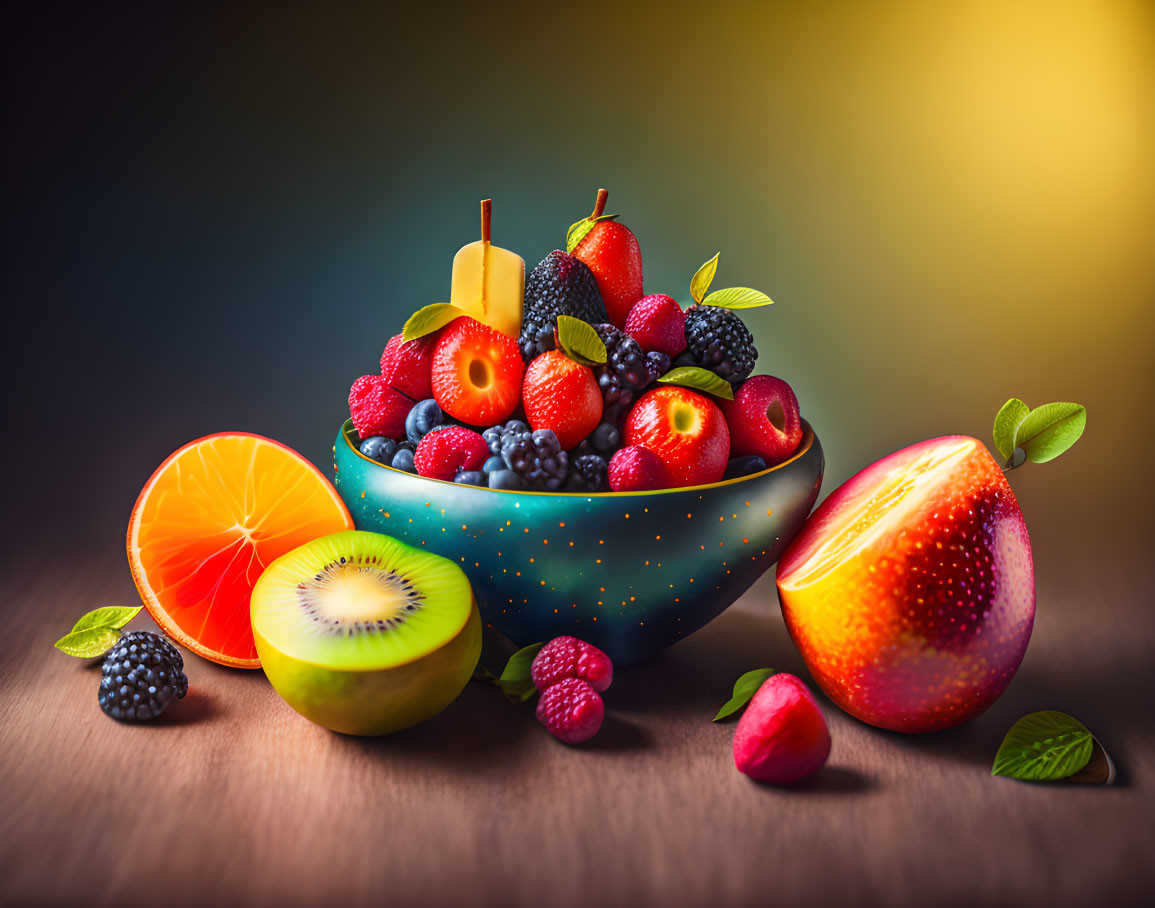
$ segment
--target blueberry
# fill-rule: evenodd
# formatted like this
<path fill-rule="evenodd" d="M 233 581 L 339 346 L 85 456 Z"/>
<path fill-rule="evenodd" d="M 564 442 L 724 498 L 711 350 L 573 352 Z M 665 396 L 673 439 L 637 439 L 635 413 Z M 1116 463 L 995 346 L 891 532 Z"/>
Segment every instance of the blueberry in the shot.
<path fill-rule="evenodd" d="M 416 469 L 414 465 L 414 454 L 412 450 L 408 448 L 399 448 L 395 453 L 390 464 L 393 468 L 411 473 L 415 473 Z"/>
<path fill-rule="evenodd" d="M 508 469 L 502 456 L 492 456 L 485 461 L 482 467 L 482 471 L 487 474 L 500 470 Z"/>
<path fill-rule="evenodd" d="M 362 441 L 359 449 L 361 454 L 371 459 L 384 464 L 389 464 L 397 447 L 397 443 L 392 439 L 382 436 L 373 436 Z"/>
<path fill-rule="evenodd" d="M 415 444 L 435 426 L 443 424 L 445 420 L 445 416 L 435 399 L 426 399 L 413 406 L 406 417 L 405 428 L 407 439 Z"/>
<path fill-rule="evenodd" d="M 603 423 L 596 427 L 589 439 L 591 445 L 596 452 L 608 455 L 617 450 L 620 445 L 620 432 L 617 427 L 609 423 Z"/>
<path fill-rule="evenodd" d="M 509 469 L 501 469 L 493 472 L 489 474 L 489 487 L 493 489 L 499 489 L 520 491 L 526 489 L 526 483 L 519 474 Z"/>
<path fill-rule="evenodd" d="M 767 468 L 764 459 L 754 455 L 749 455 L 732 458 L 728 462 L 722 479 L 732 479 L 763 471 Z"/>
<path fill-rule="evenodd" d="M 456 483 L 468 485 L 486 487 L 488 475 L 481 471 L 470 471 L 462 470 L 455 475 L 454 482 Z"/>

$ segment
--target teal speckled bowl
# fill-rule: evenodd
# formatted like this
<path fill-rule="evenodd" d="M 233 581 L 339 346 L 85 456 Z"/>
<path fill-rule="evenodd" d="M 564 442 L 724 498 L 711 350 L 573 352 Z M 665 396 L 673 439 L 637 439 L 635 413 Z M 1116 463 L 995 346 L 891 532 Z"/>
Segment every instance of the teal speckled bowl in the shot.
<path fill-rule="evenodd" d="M 818 496 L 825 463 L 821 446 L 808 423 L 798 452 L 791 460 L 758 474 L 705 486 L 637 493 L 565 494 L 492 490 L 419 477 L 377 463 L 360 454 L 351 421 L 345 421 L 334 445 L 335 483 L 358 528 L 387 534 L 459 562 L 471 581 L 484 620 L 520 646 L 569 633 L 593 643 L 622 665 L 642 661 L 699 629 L 739 598 L 775 561 L 803 524 Z"/>

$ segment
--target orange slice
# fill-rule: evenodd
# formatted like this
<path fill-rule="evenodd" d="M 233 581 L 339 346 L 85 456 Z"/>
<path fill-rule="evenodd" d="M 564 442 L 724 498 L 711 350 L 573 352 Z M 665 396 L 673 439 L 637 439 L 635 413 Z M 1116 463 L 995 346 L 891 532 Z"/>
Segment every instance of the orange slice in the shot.
<path fill-rule="evenodd" d="M 335 489 L 312 463 L 285 445 L 258 435 L 243 433 L 219 433 L 190 442 L 168 457 L 145 484 L 133 509 L 127 533 L 128 559 L 141 599 L 156 622 L 171 637 L 195 653 L 220 664 L 245 668 L 260 668 L 250 622 L 251 590 L 266 566 L 280 556 L 313 539 L 354 527 L 350 514 Z"/>

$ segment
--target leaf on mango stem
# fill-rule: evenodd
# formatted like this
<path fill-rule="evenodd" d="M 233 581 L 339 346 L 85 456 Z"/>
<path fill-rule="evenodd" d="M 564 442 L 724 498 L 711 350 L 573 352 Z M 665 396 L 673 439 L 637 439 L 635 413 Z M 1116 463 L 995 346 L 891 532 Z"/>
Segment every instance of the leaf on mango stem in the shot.
<path fill-rule="evenodd" d="M 596 218 L 588 217 L 571 224 L 567 231 L 566 248 L 567 253 L 572 253 L 598 222 L 615 218 L 619 215 L 614 214 L 610 215 L 602 215 Z"/>
<path fill-rule="evenodd" d="M 733 389 L 730 383 L 713 372 L 700 367 L 681 366 L 673 369 L 657 379 L 659 383 L 676 385 L 704 392 L 728 400 L 733 400 Z"/>
<path fill-rule="evenodd" d="M 770 668 L 763 668 L 750 671 L 745 673 L 738 678 L 734 685 L 731 698 L 723 705 L 712 720 L 716 722 L 733 714 L 745 706 L 754 695 L 765 680 L 776 672 Z"/>
<path fill-rule="evenodd" d="M 993 429 L 993 439 L 997 450 L 1005 461 L 1011 461 L 1016 445 L 1016 434 L 1019 427 L 1031 410 L 1021 399 L 1011 398 L 1001 408 L 995 418 Z"/>
<path fill-rule="evenodd" d="M 582 365 L 593 366 L 604 364 L 607 358 L 607 352 L 605 344 L 594 328 L 582 319 L 560 314 L 557 318 L 557 343 L 563 354 Z"/>
<path fill-rule="evenodd" d="M 1087 765 L 1092 755 L 1093 739 L 1089 730 L 1073 717 L 1058 711 L 1047 710 L 1029 714 L 1018 720 L 1007 733 L 996 754 L 991 775 L 1000 775 L 1027 781 L 1053 781 L 1073 776 Z"/>
<path fill-rule="evenodd" d="M 450 303 L 436 303 L 424 307 L 415 312 L 406 322 L 403 328 L 403 342 L 407 342 L 426 335 L 438 330 L 466 313 Z"/>
<path fill-rule="evenodd" d="M 1016 444 L 1024 450 L 1027 460 L 1036 463 L 1044 463 L 1057 457 L 1071 447 L 1081 437 L 1086 425 L 1086 411 L 1084 407 L 1075 403 L 1059 402 L 1044 405 L 1034 409 L 1021 421 L 1016 436 Z"/>
<path fill-rule="evenodd" d="M 715 275 L 720 253 L 716 253 L 713 257 L 702 265 L 692 277 L 690 285 L 691 295 L 695 302 L 701 303 L 706 294 Z"/>

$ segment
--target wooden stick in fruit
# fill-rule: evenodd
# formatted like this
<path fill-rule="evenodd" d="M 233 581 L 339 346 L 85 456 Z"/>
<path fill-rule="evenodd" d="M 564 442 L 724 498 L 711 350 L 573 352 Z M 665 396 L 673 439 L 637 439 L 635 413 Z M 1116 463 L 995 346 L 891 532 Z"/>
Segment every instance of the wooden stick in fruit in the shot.
<path fill-rule="evenodd" d="M 495 246 L 490 243 L 491 199 L 481 200 L 481 240 L 464 246 L 458 251 L 453 260 L 450 302 L 464 313 L 504 334 L 516 339 L 520 331 L 524 293 L 525 265 L 523 258 L 508 250 Z"/>

